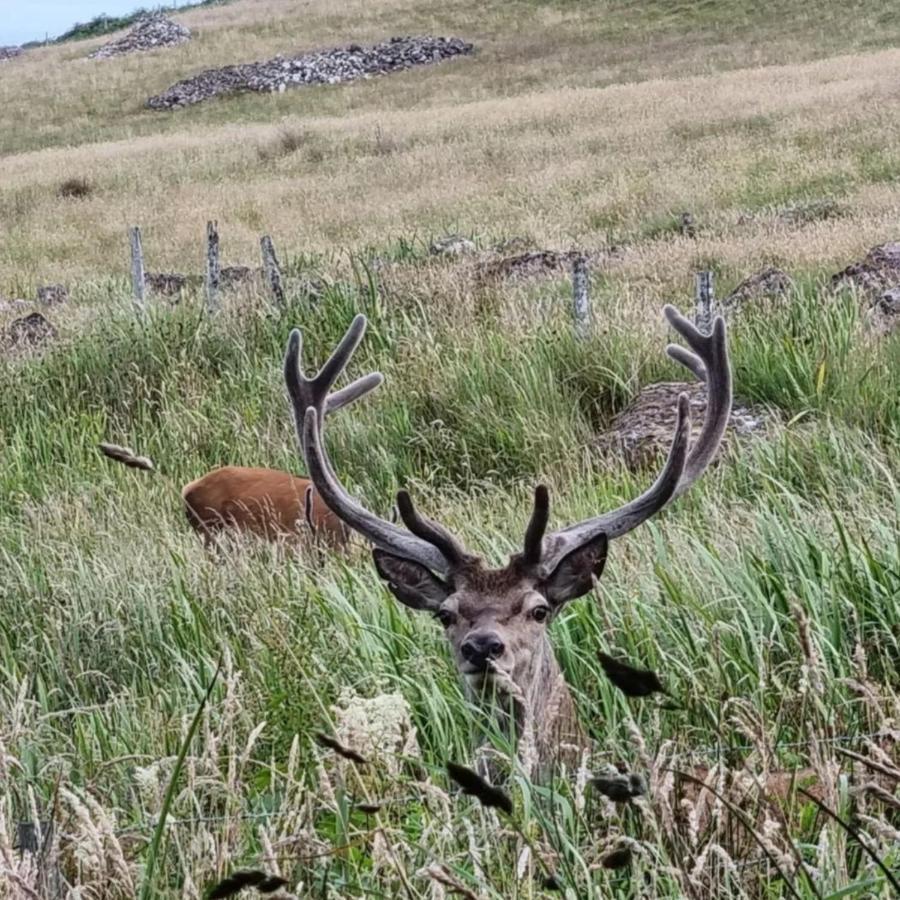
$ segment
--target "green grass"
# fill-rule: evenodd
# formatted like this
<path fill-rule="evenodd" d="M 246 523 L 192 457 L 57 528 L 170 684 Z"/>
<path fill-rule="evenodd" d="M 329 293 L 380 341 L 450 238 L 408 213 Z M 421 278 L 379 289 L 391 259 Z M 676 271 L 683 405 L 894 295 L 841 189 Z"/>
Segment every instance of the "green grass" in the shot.
<path fill-rule="evenodd" d="M 139 324 L 121 307 L 67 348 L 27 363 L 4 362 L 0 371 L 0 579 L 0 709 L 19 709 L 20 725 L 4 734 L 4 752 L 22 764 L 10 772 L 7 815 L 27 818 L 31 794 L 41 810 L 51 803 L 61 772 L 71 792 L 116 812 L 114 832 L 126 857 L 141 861 L 170 765 L 201 693 L 197 677 L 226 652 L 225 684 L 208 709 L 188 760 L 156 867 L 173 891 L 187 873 L 198 885 L 267 856 L 258 827 L 274 842 L 287 820 L 301 837 L 279 866 L 291 878 L 345 896 L 394 896 L 408 880 L 417 896 L 429 896 L 422 867 L 440 860 L 485 897 L 531 896 L 513 877 L 517 847 L 466 800 L 451 800 L 448 821 L 413 766 L 360 774 L 327 762 L 333 798 L 322 794 L 313 730 L 329 730 L 342 694 L 398 693 L 409 703 L 425 766 L 439 785 L 446 758 L 470 762 L 472 738 L 485 723 L 463 696 L 437 626 L 396 606 L 379 584 L 365 554 L 313 564 L 257 546 L 224 562 L 207 557 L 181 517 L 176 486 L 224 462 L 298 467 L 278 368 L 288 329 L 303 326 L 308 358 L 321 359 L 358 309 L 372 320 L 352 373 L 381 368 L 388 385 L 329 429 L 340 473 L 378 509 L 386 510 L 396 485 L 412 482 L 424 505 L 497 562 L 521 540 L 531 484 L 540 477 L 552 483 L 559 522 L 612 506 L 641 488 L 647 477 L 606 468 L 589 454 L 590 438 L 643 382 L 674 375 L 657 337 L 612 329 L 581 346 L 572 341 L 561 301 L 539 328 L 509 325 L 510 299 L 504 291 L 482 297 L 478 314 L 441 304 L 422 306 L 414 290 L 357 283 L 336 284 L 314 310 L 299 299 L 280 314 L 252 304 L 209 321 L 193 302 Z M 597 749 L 640 769 L 647 762 L 634 735 L 651 751 L 672 740 L 684 766 L 722 754 L 734 766 L 747 756 L 748 732 L 737 724 L 751 709 L 771 743 L 800 744 L 775 753 L 782 766 L 806 762 L 805 740 L 878 731 L 897 698 L 888 687 L 900 652 L 898 339 L 866 344 L 853 297 L 830 298 L 812 281 L 775 313 L 744 315 L 731 334 L 737 388 L 742 396 L 775 409 L 793 423 L 743 445 L 668 513 L 616 545 L 598 597 L 578 601 L 554 628 L 554 643 Z M 579 809 L 571 786 L 550 793 L 523 780 L 512 787 L 525 833 L 559 855 L 558 873 L 581 896 L 680 896 L 681 860 L 691 849 L 684 834 L 667 834 L 657 814 L 605 813 L 595 798 Z M 684 710 L 660 713 L 653 703 L 628 702 L 605 681 L 594 652 L 599 647 L 658 670 Z M 840 843 L 818 862 L 815 845 L 823 823 L 806 816 L 791 822 L 791 836 L 831 891 L 867 876 L 871 869 Z M 158 460 L 165 477 L 114 468 L 94 450 L 103 437 L 129 443 Z M 371 821 L 351 807 L 363 797 L 387 803 L 377 818 L 398 848 L 400 869 L 375 862 Z M 638 855 L 625 873 L 587 871 L 620 834 L 639 842 Z M 886 705 L 867 704 L 851 687 L 861 677 L 859 649 Z M 317 840 L 325 847 L 354 846 L 331 862 L 299 859 Z M 63 854 L 65 871 L 89 885 L 107 876 Z M 807 618 L 816 654 L 811 666 L 797 627 Z M 779 886 L 741 880 L 754 895 L 782 896 Z M 737 888 L 736 876 L 719 873 L 712 882 L 721 895 Z M 481 877 L 468 861 L 471 841 L 483 853 Z M 197 852 L 196 840 L 223 847 L 219 857 Z M 613 315 L 600 296 L 599 319 Z M 889 863 L 897 850 L 878 844 Z"/>

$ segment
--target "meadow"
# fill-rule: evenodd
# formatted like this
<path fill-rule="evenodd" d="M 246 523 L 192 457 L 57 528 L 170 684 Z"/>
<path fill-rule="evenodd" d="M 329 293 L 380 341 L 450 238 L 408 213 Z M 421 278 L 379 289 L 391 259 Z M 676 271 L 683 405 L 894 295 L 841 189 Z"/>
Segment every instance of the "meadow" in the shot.
<path fill-rule="evenodd" d="M 891 897 L 900 864 L 897 785 L 865 761 L 896 772 L 900 723 L 900 338 L 870 333 L 862 295 L 830 288 L 829 274 L 900 234 L 900 128 L 896 114 L 900 23 L 890 4 L 706 3 L 436 3 L 239 0 L 175 16 L 198 31 L 190 45 L 98 64 L 82 59 L 99 39 L 36 49 L 0 69 L 0 294 L 29 297 L 39 283 L 66 282 L 73 300 L 51 314 L 61 335 L 45 352 L 0 358 L 0 898 L 197 898 L 234 869 L 256 868 L 287 878 L 285 897 Z M 225 558 L 208 554 L 184 521 L 177 489 L 217 464 L 267 465 L 302 472 L 280 370 L 289 329 L 303 328 L 307 362 L 322 361 L 358 311 L 371 327 L 348 375 L 380 369 L 387 384 L 329 424 L 330 452 L 344 480 L 385 515 L 399 486 L 495 563 L 519 547 L 536 481 L 551 485 L 555 525 L 620 505 L 654 477 L 597 453 L 597 437 L 646 384 L 683 375 L 665 356 L 664 302 L 690 310 L 693 272 L 710 267 L 722 292 L 769 263 L 789 271 L 795 286 L 779 303 L 748 305 L 729 325 L 736 395 L 768 414 L 765 432 L 736 442 L 695 488 L 651 523 L 614 543 L 603 581 L 553 624 L 553 642 L 596 748 L 591 770 L 619 761 L 648 777 L 649 794 L 621 807 L 606 801 L 579 775 L 542 786 L 511 767 L 512 818 L 455 791 L 445 762 L 473 763 L 472 738 L 487 725 L 463 692 L 437 623 L 401 608 L 379 582 L 366 547 L 318 558 L 247 540 Z M 475 57 L 365 83 L 232 98 L 165 115 L 140 108 L 144 98 L 201 67 L 419 31 L 457 35 L 476 42 Z M 206 219 L 217 219 L 227 263 L 256 263 L 258 235 L 272 233 L 292 282 L 313 276 L 325 286 L 318 301 L 294 290 L 280 310 L 252 291 L 231 296 L 218 316 L 205 315 L 200 292 L 137 320 L 130 309 L 126 227 L 141 224 L 149 269 L 200 272 Z M 572 335 L 568 276 L 521 283 L 479 280 L 472 259 L 429 255 L 431 237 L 462 231 L 485 253 L 503 241 L 548 248 L 622 249 L 591 273 L 595 328 L 587 341 Z M 602 674 L 597 650 L 658 671 L 680 708 L 622 696 Z M 745 779 L 752 812 L 743 821 L 715 796 L 679 796 L 670 773 L 703 767 L 720 793 L 730 778 Z M 769 773 L 812 768 L 821 800 L 862 835 L 855 838 L 796 791 L 782 804 L 758 789 Z M 115 468 L 95 450 L 101 439 L 127 444 L 156 460 L 155 474 Z M 360 768 L 318 744 L 317 731 L 362 749 L 370 764 Z M 22 823 L 53 822 L 39 855 L 21 852 Z M 60 184 L 75 177 L 89 185 L 86 197 L 59 197 Z M 679 233 L 678 218 L 688 208 L 698 223 L 694 239 Z M 609 870 L 602 860 L 626 847 L 630 864 Z"/>

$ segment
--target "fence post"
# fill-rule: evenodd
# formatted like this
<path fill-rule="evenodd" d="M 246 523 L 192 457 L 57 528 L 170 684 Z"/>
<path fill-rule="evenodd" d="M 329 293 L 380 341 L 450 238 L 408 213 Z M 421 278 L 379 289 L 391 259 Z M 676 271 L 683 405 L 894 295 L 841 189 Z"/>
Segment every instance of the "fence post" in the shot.
<path fill-rule="evenodd" d="M 134 226 L 129 231 L 130 236 L 133 304 L 137 313 L 142 314 L 146 313 L 145 286 L 145 277 L 140 227 Z"/>
<path fill-rule="evenodd" d="M 586 256 L 580 254 L 573 259 L 572 270 L 573 310 L 573 322 L 576 339 L 583 340 L 589 339 L 592 322 L 592 315 L 589 292 L 589 279 Z"/>
<path fill-rule="evenodd" d="M 220 283 L 219 238 L 215 221 L 207 221 L 207 254 L 205 286 L 206 290 L 206 302 L 207 312 L 211 314 L 216 313 L 219 309 L 218 293 Z"/>
<path fill-rule="evenodd" d="M 267 235 L 262 235 L 260 242 L 263 265 L 270 292 L 274 303 L 279 306 L 284 304 L 285 299 L 281 276 L 281 272 L 271 237 Z"/>
<path fill-rule="evenodd" d="M 695 278 L 695 325 L 701 333 L 707 334 L 711 333 L 714 301 L 714 288 L 712 271 L 697 272 Z"/>

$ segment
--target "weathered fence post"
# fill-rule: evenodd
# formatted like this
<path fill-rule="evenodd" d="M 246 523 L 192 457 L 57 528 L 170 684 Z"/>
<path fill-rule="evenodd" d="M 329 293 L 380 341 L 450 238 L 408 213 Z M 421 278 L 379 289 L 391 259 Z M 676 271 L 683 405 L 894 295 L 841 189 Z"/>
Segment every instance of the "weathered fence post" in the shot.
<path fill-rule="evenodd" d="M 207 254 L 205 286 L 206 290 L 206 304 L 207 312 L 211 314 L 216 313 L 219 309 L 218 293 L 220 283 L 219 238 L 215 221 L 207 221 Z"/>
<path fill-rule="evenodd" d="M 695 326 L 703 333 L 708 335 L 711 331 L 713 314 L 714 296 L 713 273 L 709 271 L 697 272 L 695 279 Z"/>
<path fill-rule="evenodd" d="M 575 335 L 579 340 L 585 340 L 589 338 L 591 330 L 592 318 L 589 291 L 589 279 L 586 256 L 580 254 L 573 259 L 572 272 L 573 304 L 573 320 Z"/>
<path fill-rule="evenodd" d="M 132 276 L 133 302 L 136 312 L 143 315 L 146 311 L 145 286 L 145 278 L 142 245 L 140 228 L 135 226 L 130 229 L 131 260 Z"/>
<path fill-rule="evenodd" d="M 260 241 L 263 265 L 270 292 L 274 303 L 279 306 L 284 304 L 285 298 L 281 276 L 281 272 L 271 237 L 263 234 Z"/>

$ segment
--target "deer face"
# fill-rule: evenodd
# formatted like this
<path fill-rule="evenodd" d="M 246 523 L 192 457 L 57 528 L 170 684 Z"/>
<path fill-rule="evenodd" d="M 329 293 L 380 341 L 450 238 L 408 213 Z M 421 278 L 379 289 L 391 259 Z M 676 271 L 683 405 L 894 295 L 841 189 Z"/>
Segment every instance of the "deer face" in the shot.
<path fill-rule="evenodd" d="M 479 559 L 469 558 L 461 561 L 448 578 L 442 579 L 420 564 L 380 550 L 373 551 L 379 573 L 397 599 L 410 608 L 431 613 L 444 629 L 459 670 L 472 688 L 487 686 L 498 673 L 520 685 L 526 683 L 537 662 L 549 650 L 548 627 L 565 602 L 587 593 L 602 572 L 606 560 L 607 539 L 602 535 L 587 546 L 568 556 L 545 578 L 518 555 L 504 569 L 485 569 Z"/>

